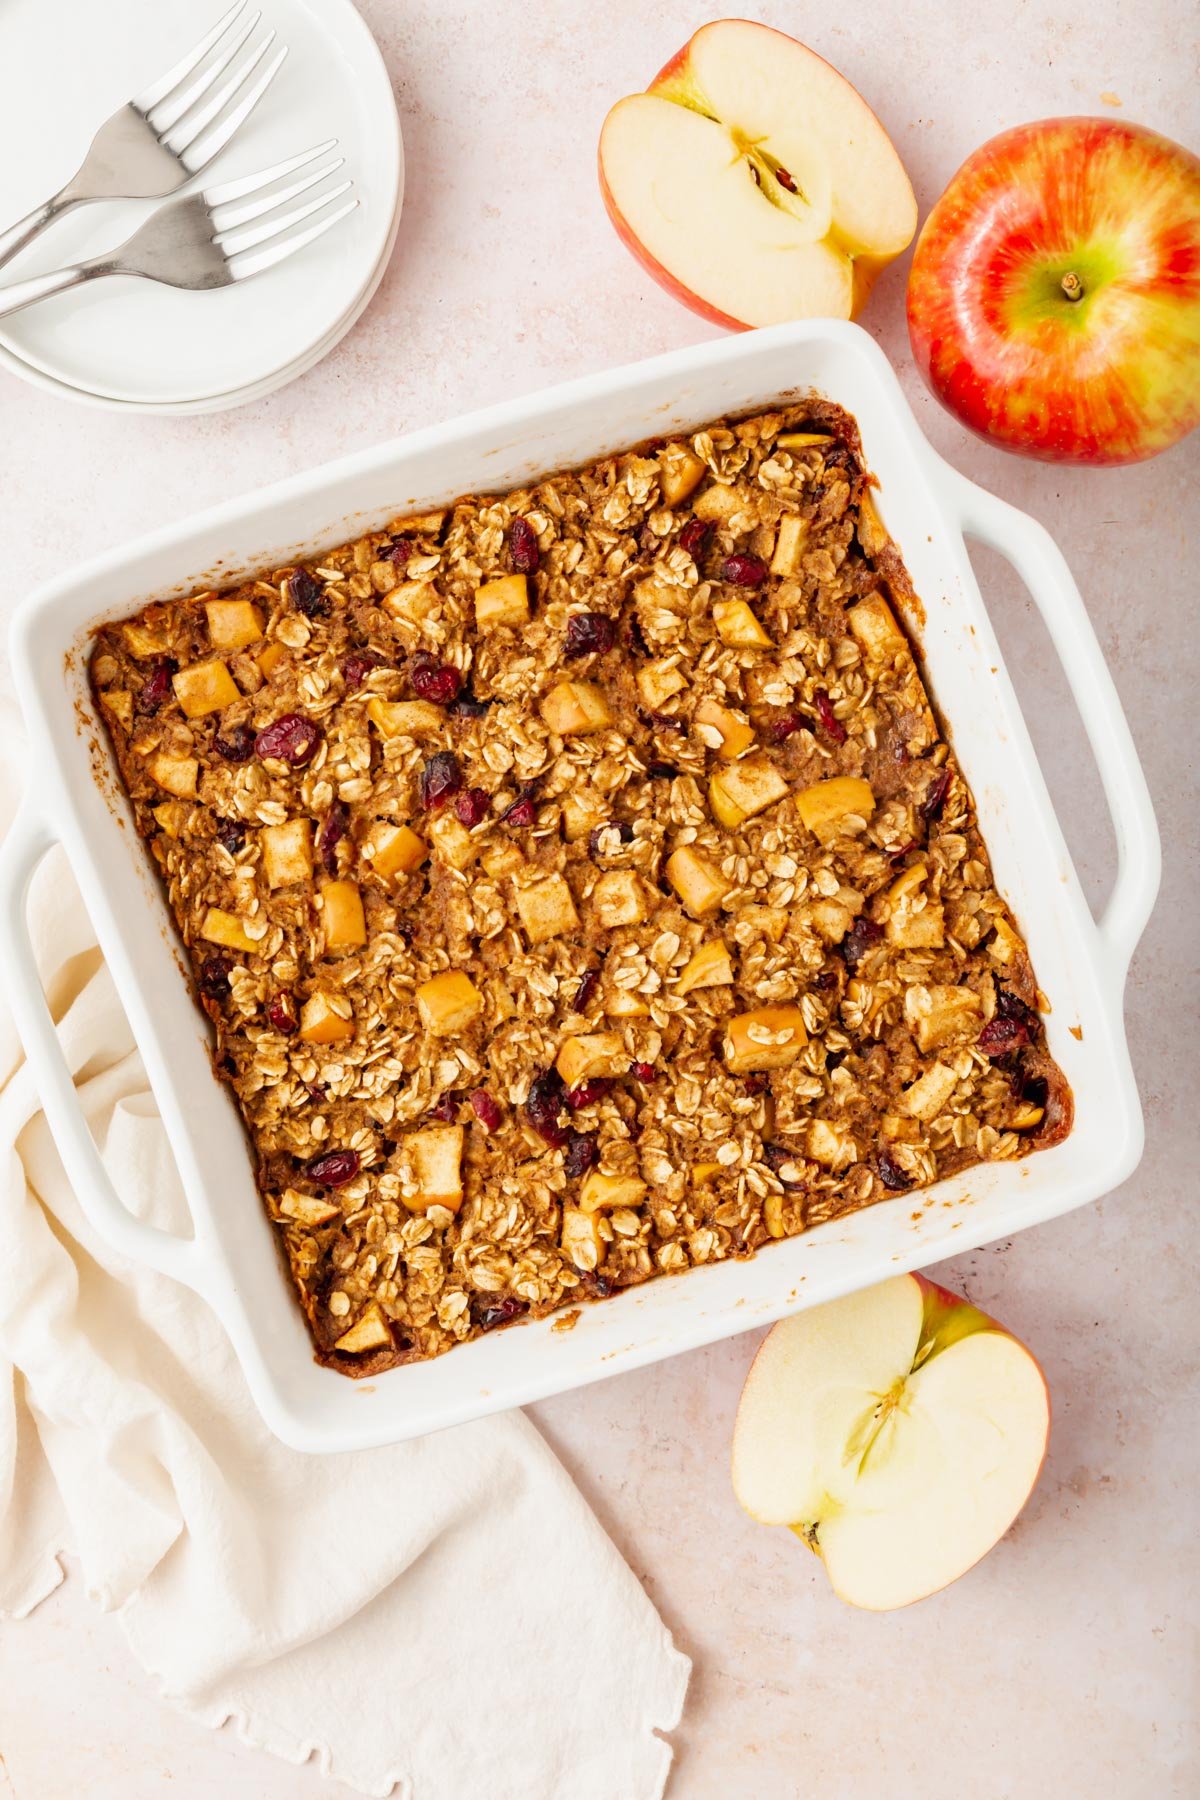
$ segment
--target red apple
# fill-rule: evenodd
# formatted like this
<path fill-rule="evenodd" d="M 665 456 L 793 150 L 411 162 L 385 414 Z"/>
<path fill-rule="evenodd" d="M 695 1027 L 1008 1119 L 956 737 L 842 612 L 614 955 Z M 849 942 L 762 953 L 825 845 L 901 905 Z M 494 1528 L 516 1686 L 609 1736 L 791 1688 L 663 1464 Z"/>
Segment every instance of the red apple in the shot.
<path fill-rule="evenodd" d="M 1183 147 L 1146 128 L 1114 120 L 1067 118 L 1018 126 L 990 140 L 966 159 L 931 212 L 918 239 L 908 286 L 908 327 L 917 364 L 937 397 L 968 427 L 1005 448 L 1048 461 L 1114 465 L 1146 459 L 1178 441 L 1200 422 L 1200 160 Z"/>
<path fill-rule="evenodd" d="M 1040 1366 L 1022 1344 L 978 1309 L 919 1275 L 906 1275 L 791 1317 L 771 1329 L 753 1362 L 739 1403 L 732 1450 L 732 1482 L 740 1504 L 761 1523 L 789 1526 L 821 1559 L 836 1593 L 848 1602 L 872 1610 L 896 1609 L 935 1592 L 966 1572 L 1003 1537 L 1031 1493 L 1043 1461 L 1050 1424 L 1049 1397 Z"/>
<path fill-rule="evenodd" d="M 879 271 L 908 245 L 916 228 L 916 207 L 911 185 L 885 130 L 857 91 L 821 57 L 782 32 L 745 20 L 724 20 L 701 27 L 652 82 L 648 91 L 619 100 L 605 119 L 599 146 L 599 176 L 605 204 L 620 237 L 638 260 L 674 297 L 717 324 L 737 328 L 816 316 L 849 317 L 858 311 Z"/>

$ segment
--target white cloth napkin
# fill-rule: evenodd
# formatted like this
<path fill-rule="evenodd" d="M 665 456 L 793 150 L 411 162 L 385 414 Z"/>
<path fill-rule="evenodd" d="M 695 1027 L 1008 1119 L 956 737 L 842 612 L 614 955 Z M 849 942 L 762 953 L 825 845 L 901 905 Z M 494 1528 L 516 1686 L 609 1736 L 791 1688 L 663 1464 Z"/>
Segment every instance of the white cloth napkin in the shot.
<path fill-rule="evenodd" d="M 405 1445 L 352 1455 L 306 1457 L 282 1447 L 261 1424 L 220 1325 L 191 1291 L 118 1259 L 87 1225 L 58 1159 L 8 1015 L 0 1012 L 0 1614 L 25 1615 L 61 1582 L 60 1551 L 78 1555 L 90 1595 L 119 1618 L 133 1650 L 161 1692 L 212 1727 L 233 1719 L 245 1741 L 296 1763 L 315 1753 L 323 1769 L 367 1794 L 426 1800 L 485 1794 L 495 1800 L 644 1800 L 663 1793 L 672 1751 L 657 1735 L 678 1724 L 690 1666 L 563 1470 L 528 1420 L 514 1412 Z M 87 1116 L 122 1196 L 140 1216 L 178 1228 L 184 1199 L 131 1036 L 60 852 L 53 855 L 35 887 L 32 917 L 45 983 Z M 0 716 L 0 794 L 16 792 L 13 721 Z"/>

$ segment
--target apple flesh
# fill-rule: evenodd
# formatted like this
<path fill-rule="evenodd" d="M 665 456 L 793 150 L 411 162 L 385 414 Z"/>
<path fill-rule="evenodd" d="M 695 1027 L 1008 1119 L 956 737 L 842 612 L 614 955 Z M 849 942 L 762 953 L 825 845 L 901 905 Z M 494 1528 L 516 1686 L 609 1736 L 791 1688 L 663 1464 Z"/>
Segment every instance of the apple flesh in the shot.
<path fill-rule="evenodd" d="M 732 1477 L 737 1500 L 757 1521 L 789 1526 L 820 1556 L 836 1593 L 850 1603 L 873 1611 L 902 1607 L 942 1589 L 972 1567 L 1008 1530 L 1033 1489 L 1045 1455 L 1050 1419 L 1049 1397 L 1041 1368 L 1027 1349 L 985 1314 L 920 1275 L 905 1275 L 785 1320 L 771 1329 L 752 1364 L 739 1405 L 733 1440 Z"/>
<path fill-rule="evenodd" d="M 915 360 L 936 396 L 969 428 L 1004 448 L 1042 460 L 1100 465 L 1140 461 L 1170 446 L 1200 423 L 1200 160 L 1185 148 L 1145 128 L 1114 119 L 1064 118 L 1019 126 L 992 139 L 965 161 L 930 214 L 917 244 L 908 285 L 908 323 Z"/>
<path fill-rule="evenodd" d="M 647 270 L 678 299 L 717 324 L 738 328 L 806 317 L 853 317 L 880 271 L 912 241 L 918 215 L 910 182 L 885 130 L 857 91 L 826 61 L 788 35 L 754 22 L 727 19 L 701 27 L 655 79 L 647 92 L 619 100 L 605 119 L 599 146 L 600 183 L 607 210 L 622 240 Z"/>

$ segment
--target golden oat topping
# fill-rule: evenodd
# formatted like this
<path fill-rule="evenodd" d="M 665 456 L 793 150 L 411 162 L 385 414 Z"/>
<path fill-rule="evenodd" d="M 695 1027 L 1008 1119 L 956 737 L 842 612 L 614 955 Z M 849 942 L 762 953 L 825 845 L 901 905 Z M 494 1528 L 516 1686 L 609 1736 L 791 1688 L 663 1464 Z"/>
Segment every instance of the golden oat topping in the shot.
<path fill-rule="evenodd" d="M 216 1040 L 216 1070 L 232 1085 L 258 1159 L 258 1179 L 322 1360 L 355 1375 L 434 1354 L 482 1331 L 758 1247 L 980 1161 L 1013 1158 L 1067 1134 L 1071 1092 L 1046 1050 L 1027 950 L 995 887 L 967 788 L 935 719 L 897 610 L 908 580 L 872 506 L 852 419 L 813 401 L 608 458 L 504 496 L 474 496 L 224 592 L 154 604 L 97 634 L 90 674 L 139 826 L 161 871 Z"/>

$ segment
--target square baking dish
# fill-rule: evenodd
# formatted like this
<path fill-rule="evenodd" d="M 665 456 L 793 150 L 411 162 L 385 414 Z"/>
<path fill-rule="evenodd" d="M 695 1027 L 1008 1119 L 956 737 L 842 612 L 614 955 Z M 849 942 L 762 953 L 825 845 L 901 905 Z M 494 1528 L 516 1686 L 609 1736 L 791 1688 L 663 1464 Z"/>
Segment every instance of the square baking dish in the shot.
<path fill-rule="evenodd" d="M 1128 1177 L 1142 1153 L 1142 1119 L 1123 1029 L 1122 998 L 1127 965 L 1158 892 L 1159 838 L 1135 749 L 1083 605 L 1063 559 L 1042 526 L 959 477 L 923 440 L 884 355 L 852 324 L 807 321 L 744 334 L 561 386 L 365 452 L 224 505 L 58 577 L 27 600 L 13 627 L 12 660 L 31 740 L 30 787 L 0 857 L 0 941 L 13 1006 L 51 1127 L 86 1216 L 116 1250 L 194 1288 L 222 1318 L 266 1422 L 286 1443 L 315 1453 L 405 1439 L 649 1363 L 1049 1219 L 1098 1197 Z M 230 1093 L 211 1075 L 209 1030 L 190 994 L 159 882 L 135 838 L 87 687 L 86 654 L 93 629 L 150 601 L 224 584 L 474 491 L 502 491 L 644 440 L 815 391 L 856 416 L 882 517 L 899 547 L 925 612 L 916 630 L 932 692 L 974 796 L 999 889 L 1017 916 L 1052 1008 L 1047 1042 L 1075 1091 L 1076 1127 L 1064 1143 L 1020 1161 L 983 1166 L 763 1248 L 753 1259 L 700 1267 L 583 1307 L 573 1330 L 555 1330 L 552 1317 L 462 1344 L 446 1355 L 357 1383 L 317 1365 L 254 1182 L 247 1142 Z M 133 1216 L 122 1204 L 85 1126 L 40 986 L 24 918 L 30 880 L 48 849 L 63 843 L 139 1045 L 190 1205 L 194 1235 L 176 1238 Z M 1093 921 L 1059 828 L 965 551 L 964 532 L 1002 551 L 1027 583 L 1059 651 L 1097 760 L 1116 829 L 1120 870 L 1102 919 Z"/>

